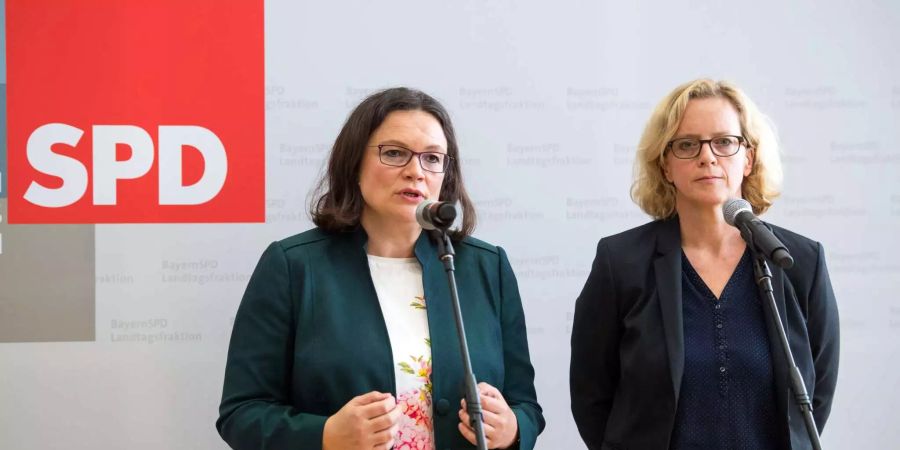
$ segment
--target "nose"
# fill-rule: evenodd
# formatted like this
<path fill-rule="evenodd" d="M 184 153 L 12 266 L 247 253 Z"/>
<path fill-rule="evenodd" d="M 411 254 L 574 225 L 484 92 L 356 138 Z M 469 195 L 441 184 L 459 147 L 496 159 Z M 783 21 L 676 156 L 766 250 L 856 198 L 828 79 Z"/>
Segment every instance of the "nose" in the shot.
<path fill-rule="evenodd" d="M 717 163 L 717 158 L 712 149 L 711 142 L 702 142 L 701 145 L 700 152 L 697 157 L 700 165 L 713 165 Z"/>
<path fill-rule="evenodd" d="M 424 179 L 424 171 L 421 166 L 420 154 L 415 154 L 410 160 L 403 168 L 402 174 L 406 179 L 419 181 Z"/>

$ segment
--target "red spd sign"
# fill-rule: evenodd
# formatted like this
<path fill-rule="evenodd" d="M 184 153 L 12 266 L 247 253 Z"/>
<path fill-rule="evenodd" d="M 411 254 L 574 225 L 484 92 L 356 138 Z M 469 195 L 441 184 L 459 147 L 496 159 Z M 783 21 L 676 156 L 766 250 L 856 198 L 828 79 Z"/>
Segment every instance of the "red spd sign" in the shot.
<path fill-rule="evenodd" d="M 116 0 L 7 0 L 8 217 L 9 223 L 262 222 L 265 216 L 263 0 L 155 0 L 147 3 Z"/>

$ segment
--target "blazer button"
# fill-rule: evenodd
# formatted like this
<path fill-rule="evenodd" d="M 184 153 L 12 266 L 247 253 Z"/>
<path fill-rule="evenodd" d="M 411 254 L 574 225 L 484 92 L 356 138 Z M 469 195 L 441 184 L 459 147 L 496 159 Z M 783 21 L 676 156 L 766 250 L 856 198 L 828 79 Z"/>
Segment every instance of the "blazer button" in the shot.
<path fill-rule="evenodd" d="M 450 407 L 449 402 L 447 399 L 442 398 L 437 401 L 436 406 L 436 410 L 437 414 L 441 416 L 445 416 L 449 411 Z"/>

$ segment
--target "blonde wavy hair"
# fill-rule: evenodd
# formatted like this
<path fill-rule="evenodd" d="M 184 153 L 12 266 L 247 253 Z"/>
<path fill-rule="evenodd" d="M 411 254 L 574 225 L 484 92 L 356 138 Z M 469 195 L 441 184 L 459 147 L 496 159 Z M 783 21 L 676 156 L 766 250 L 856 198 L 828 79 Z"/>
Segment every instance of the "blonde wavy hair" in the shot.
<path fill-rule="evenodd" d="M 716 81 L 708 79 L 698 79 L 678 86 L 659 103 L 653 112 L 643 132 L 637 150 L 631 196 L 634 202 L 645 212 L 656 219 L 665 219 L 675 215 L 675 186 L 666 179 L 664 174 L 665 152 L 668 142 L 674 137 L 681 122 L 689 101 L 695 99 L 720 97 L 729 101 L 738 113 L 742 134 L 747 140 L 747 150 L 753 152 L 751 173 L 743 179 L 741 189 L 743 198 L 751 204 L 755 215 L 763 214 L 772 204 L 773 200 L 779 196 L 783 174 L 778 143 L 772 123 L 738 87 L 727 81 Z"/>

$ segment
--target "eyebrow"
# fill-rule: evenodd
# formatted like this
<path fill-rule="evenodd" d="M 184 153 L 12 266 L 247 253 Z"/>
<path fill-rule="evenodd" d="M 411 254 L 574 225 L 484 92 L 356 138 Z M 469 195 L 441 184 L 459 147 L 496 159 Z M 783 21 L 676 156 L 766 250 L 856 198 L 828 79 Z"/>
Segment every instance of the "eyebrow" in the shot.
<path fill-rule="evenodd" d="M 392 139 L 384 141 L 379 145 L 394 145 L 409 149 L 411 150 L 409 145 L 402 141 L 395 140 Z M 445 148 L 437 144 L 433 144 L 425 147 L 424 151 L 428 151 L 443 150 L 444 152 L 448 151 Z"/>
<path fill-rule="evenodd" d="M 720 131 L 711 134 L 712 137 L 717 137 L 727 135 L 740 136 L 741 134 L 740 132 L 734 133 L 730 131 Z M 697 134 L 686 134 L 682 135 L 676 135 L 671 139 L 691 138 L 695 138 L 699 139 L 701 135 Z"/>

